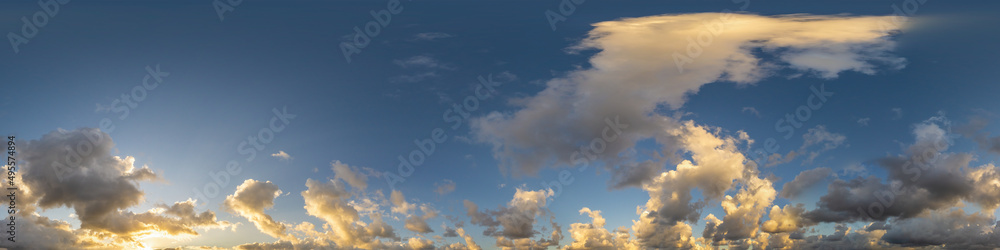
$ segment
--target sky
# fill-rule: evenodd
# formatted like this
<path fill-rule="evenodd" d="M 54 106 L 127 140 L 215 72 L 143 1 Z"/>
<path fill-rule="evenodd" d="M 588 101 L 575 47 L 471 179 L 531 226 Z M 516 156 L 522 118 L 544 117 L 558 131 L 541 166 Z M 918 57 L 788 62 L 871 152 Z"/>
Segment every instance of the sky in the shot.
<path fill-rule="evenodd" d="M 0 1 L 0 31 L 6 31 L 7 45 L 0 48 L 0 130 L 8 142 L 7 180 L 1 186 L 11 194 L 2 248 L 15 249 L 973 249 L 1000 247 L 997 209 L 1000 204 L 1000 111 L 998 3 L 991 1 L 902 0 L 560 1 L 263 1 L 243 0 L 155 1 L 40 1 Z"/>

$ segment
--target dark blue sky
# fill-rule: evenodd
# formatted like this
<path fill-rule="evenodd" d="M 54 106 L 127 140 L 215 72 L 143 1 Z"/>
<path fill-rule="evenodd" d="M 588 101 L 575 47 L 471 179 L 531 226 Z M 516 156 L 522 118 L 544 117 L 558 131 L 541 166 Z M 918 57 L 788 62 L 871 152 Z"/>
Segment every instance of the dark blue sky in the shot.
<path fill-rule="evenodd" d="M 148 165 L 166 181 L 141 183 L 146 199 L 128 211 L 139 212 L 196 196 L 193 191 L 213 182 L 210 172 L 223 171 L 230 160 L 238 160 L 244 168 L 195 210 L 214 210 L 221 221 L 243 222 L 235 231 L 198 229 L 199 236 L 180 239 L 151 237 L 144 247 L 207 246 L 230 247 L 245 243 L 278 241 L 236 213 L 226 213 L 222 202 L 246 179 L 271 181 L 283 191 L 267 214 L 291 226 L 307 220 L 321 229 L 325 219 L 307 214 L 303 206 L 306 179 L 324 181 L 335 176 L 330 162 L 340 161 L 367 175 L 367 198 L 382 195 L 381 212 L 400 237 L 430 239 L 462 220 L 479 245 L 492 250 L 494 239 L 482 233 L 489 226 L 472 223 L 462 200 L 470 200 L 485 210 L 507 205 L 518 191 L 546 189 L 541 183 L 559 179 L 559 162 L 548 162 L 536 175 L 518 176 L 500 168 L 504 156 L 469 123 L 494 112 L 511 116 L 532 106 L 523 101 L 540 95 L 550 81 L 590 69 L 599 49 L 573 50 L 600 22 L 651 16 L 738 10 L 743 4 L 726 1 L 585 1 L 553 29 L 545 17 L 546 10 L 558 11 L 560 1 L 401 1 L 401 8 L 361 52 L 346 62 L 340 43 L 352 41 L 355 28 L 374 20 L 370 12 L 386 9 L 386 1 L 245 1 L 219 17 L 211 1 L 75 1 L 64 4 L 27 43 L 0 49 L 0 119 L 5 120 L 0 131 L 33 141 L 58 129 L 99 128 L 103 118 L 113 121 L 114 156 L 135 156 L 135 166 Z M 812 211 L 831 180 L 855 178 L 844 169 L 866 168 L 864 175 L 889 178 L 886 170 L 877 166 L 880 158 L 902 154 L 914 141 L 914 127 L 942 114 L 957 128 L 976 116 L 995 121 L 1000 105 L 996 57 L 1000 57 L 997 4 L 990 1 L 925 1 L 903 30 L 886 38 L 896 45 L 885 52 L 906 60 L 902 69 L 879 65 L 871 74 L 845 69 L 832 78 L 780 64 L 766 77 L 748 84 L 716 79 L 694 88 L 681 107 L 663 107 L 655 112 L 719 130 L 717 137 L 735 137 L 743 130 L 755 141 L 749 148 L 760 148 L 768 138 L 776 138 L 781 155 L 802 147 L 807 129 L 821 127 L 824 131 L 844 137 L 842 142 L 811 147 L 801 153 L 819 153 L 807 164 L 801 158 L 774 166 L 759 166 L 759 174 L 779 188 L 806 170 L 825 167 L 840 175 L 822 180 L 796 199 L 775 198 L 773 205 L 802 203 Z M 570 224 L 590 222 L 577 211 L 584 207 L 603 211 L 607 230 L 633 226 L 637 210 L 651 195 L 641 187 L 610 188 L 610 169 L 575 172 L 573 184 L 562 188 L 558 197 L 549 197 L 547 207 L 565 232 L 560 245 L 571 245 Z M 434 233 L 419 233 L 405 228 L 407 213 L 390 213 L 388 173 L 397 173 L 398 157 L 419 148 L 412 141 L 428 139 L 435 128 L 443 128 L 447 137 L 405 181 L 394 185 L 411 203 L 428 205 L 442 215 L 427 220 Z M 892 6 L 906 1 L 751 1 L 742 13 L 770 17 L 798 14 L 848 17 L 893 15 Z M 496 97 L 484 100 L 456 130 L 441 115 L 475 92 L 481 76 L 490 76 L 500 84 Z M 774 123 L 808 102 L 812 86 L 836 93 L 786 140 Z M 296 115 L 251 161 L 240 150 L 240 143 L 269 126 L 275 108 Z M 33 1 L 0 2 L 0 30 L 22 35 L 22 19 L 43 10 Z M 143 84 L 147 66 L 170 73 L 122 118 L 113 102 Z M 951 151 L 976 154 L 969 168 L 996 162 L 998 155 L 979 148 L 975 141 L 953 132 Z M 704 207 L 697 222 L 690 223 L 699 238 L 709 212 L 721 218 L 728 213 L 716 202 Z M 41 213 L 81 228 L 72 207 L 68 205 Z M 782 62 L 782 48 L 754 50 L 756 56 L 770 62 Z M 638 152 L 658 151 L 661 144 L 646 137 L 631 149 Z M 535 238 L 549 238 L 548 216 L 534 223 Z M 819 223 L 815 234 L 834 234 L 834 223 Z M 437 183 L 454 182 L 454 192 L 435 193 Z M 980 131 L 1000 135 L 1000 127 L 990 122 Z M 279 151 L 288 152 L 290 161 L 269 156 Z M 662 171 L 674 170 L 680 159 L 662 166 Z M 362 220 L 370 224 L 373 218 L 363 213 Z M 857 228 L 866 222 L 846 222 Z M 447 244 L 464 240 L 447 237 Z M 695 199 L 707 198 L 696 190 Z"/>

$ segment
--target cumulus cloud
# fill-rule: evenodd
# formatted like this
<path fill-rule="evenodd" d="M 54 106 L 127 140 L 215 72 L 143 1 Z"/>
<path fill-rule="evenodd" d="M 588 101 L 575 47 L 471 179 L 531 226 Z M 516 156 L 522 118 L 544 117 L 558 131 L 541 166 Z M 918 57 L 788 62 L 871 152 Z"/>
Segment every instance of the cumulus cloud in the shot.
<path fill-rule="evenodd" d="M 937 116 L 915 125 L 912 131 L 916 141 L 905 149 L 905 154 L 878 159 L 878 164 L 888 171 L 887 183 L 874 176 L 849 180 L 834 180 L 828 187 L 827 194 L 821 197 L 816 209 L 806 213 L 806 217 L 818 222 L 837 222 L 863 220 L 884 220 L 890 218 L 912 218 L 925 212 L 956 206 L 963 202 L 970 202 L 990 210 L 996 209 L 1000 202 L 1000 188 L 995 184 L 1000 182 L 997 168 L 992 163 L 975 167 L 969 165 L 974 158 L 972 154 L 947 152 L 953 137 L 950 133 L 950 122 L 942 116 Z"/>
<path fill-rule="evenodd" d="M 417 207 L 416 204 L 413 204 L 406 201 L 405 197 L 400 190 L 393 190 L 390 196 L 390 200 L 392 204 L 392 212 L 395 213 L 406 215 L 410 214 L 410 211 L 414 210 Z"/>
<path fill-rule="evenodd" d="M 434 247 L 433 242 L 427 239 L 425 239 L 414 237 L 408 238 L 407 245 L 411 248 L 409 249 L 420 250 L 434 249 Z"/>
<path fill-rule="evenodd" d="M 754 142 L 742 131 L 731 133 L 686 119 L 678 109 L 705 84 L 721 81 L 752 84 L 780 70 L 789 69 L 830 79 L 847 70 L 870 74 L 880 67 L 901 68 L 905 60 L 888 54 L 893 45 L 875 17 L 788 15 L 767 17 L 747 14 L 710 13 L 629 18 L 595 24 L 595 29 L 573 51 L 599 49 L 590 60 L 591 67 L 573 71 L 546 83 L 545 90 L 536 95 L 509 101 L 519 109 L 511 113 L 492 113 L 472 121 L 475 139 L 490 144 L 506 175 L 534 175 L 547 166 L 585 165 L 600 161 L 611 174 L 609 188 L 639 187 L 651 197 L 636 208 L 637 219 L 629 226 L 608 230 L 601 212 L 585 207 L 578 212 L 590 218 L 590 223 L 573 223 L 567 231 L 572 240 L 566 249 L 637 249 L 660 248 L 700 249 L 726 245 L 735 249 L 869 248 L 940 245 L 973 248 L 995 245 L 995 219 L 987 212 L 968 214 L 944 209 L 968 202 L 992 211 L 1000 204 L 1000 170 L 991 164 L 971 168 L 972 155 L 944 152 L 951 138 L 946 120 L 937 117 L 913 127 L 916 140 L 903 155 L 885 157 L 875 161 L 889 173 L 886 182 L 876 177 L 834 180 L 813 211 L 807 211 L 802 204 L 774 206 L 777 193 L 770 178 L 762 178 L 757 166 L 739 151 Z M 446 216 L 456 227 L 443 226 L 443 237 L 459 237 L 465 242 L 446 243 L 427 225 L 442 212 L 430 205 L 407 199 L 401 190 L 392 190 L 387 199 L 380 190 L 369 193 L 367 179 L 377 173 L 335 161 L 330 164 L 335 177 L 325 180 L 306 179 L 302 196 L 306 213 L 321 220 L 323 225 L 281 223 L 265 213 L 282 192 L 274 183 L 246 179 L 224 202 L 223 208 L 251 220 L 260 231 L 280 239 L 276 242 L 243 244 L 237 249 L 305 249 L 328 248 L 395 249 L 481 249 L 456 217 Z M 143 214 L 127 211 L 143 201 L 137 182 L 160 179 L 149 167 L 134 168 L 134 159 L 109 156 L 111 146 L 101 144 L 79 164 L 63 166 L 53 163 L 66 155 L 35 155 L 23 166 L 27 211 L 65 206 L 75 209 L 82 223 L 78 230 L 68 223 L 31 214 L 24 226 L 28 232 L 40 228 L 53 233 L 30 236 L 53 242 L 51 247 L 100 245 L 102 241 L 133 242 L 136 236 L 156 232 L 172 235 L 198 234 L 192 228 L 227 226 L 208 211 L 196 214 L 192 200 L 167 205 L 159 204 Z M 470 224 L 484 228 L 483 235 L 494 237 L 496 249 L 546 248 L 559 245 L 563 231 L 547 207 L 553 189 L 533 190 L 518 187 L 510 201 L 493 209 L 482 209 L 469 199 L 463 202 Z M 810 163 L 821 153 L 844 145 L 845 138 L 818 125 L 803 136 L 803 146 L 790 157 L 805 156 Z M 24 151 L 51 152 L 94 136 L 93 130 L 47 135 Z M 792 198 L 805 187 L 832 174 L 829 168 L 818 168 L 802 173 L 782 188 L 781 197 Z M 419 56 L 393 62 L 407 69 L 449 69 L 432 58 Z M 892 200 L 875 219 L 856 211 L 856 207 Z M 661 147 L 642 157 L 634 156 L 636 142 L 649 139 Z M 821 222 L 837 223 L 832 234 L 820 235 L 806 229 Z M 386 220 L 401 220 L 404 228 L 419 235 L 402 238 Z M 435 183 L 435 192 L 442 195 L 456 190 L 452 180 Z M 859 231 L 841 223 L 874 219 L 878 221 Z M 702 216 L 703 207 L 720 203 L 724 214 Z M 81 196 L 78 189 L 85 185 L 108 197 Z M 60 175 L 72 175 L 87 182 L 58 182 Z M 691 232 L 701 217 L 705 225 L 700 237 Z M 942 227 L 931 235 L 913 228 Z M 704 34 L 711 35 L 709 44 L 697 44 Z M 689 50 L 692 42 L 701 48 L 696 54 Z"/>
<path fill-rule="evenodd" d="M 631 239 L 630 234 L 627 228 L 621 227 L 613 232 L 611 232 L 604 228 L 606 221 L 601 215 L 601 211 L 584 207 L 579 210 L 580 214 L 586 214 L 592 219 L 592 223 L 573 223 L 568 230 L 573 241 L 570 245 L 566 246 L 565 249 L 623 249 L 638 250 L 639 248 L 635 240 Z"/>
<path fill-rule="evenodd" d="M 485 209 L 481 212 L 475 203 L 468 200 L 463 201 L 471 224 L 481 226 L 486 228 L 483 235 L 496 237 L 496 247 L 505 248 L 545 247 L 557 245 L 562 236 L 560 227 L 554 222 L 554 218 L 550 218 L 550 223 L 553 231 L 548 239 L 535 240 L 531 239 L 539 232 L 534 229 L 534 224 L 538 221 L 539 217 L 549 213 L 546 207 L 546 200 L 554 195 L 554 191 L 550 189 L 538 190 L 527 190 L 518 187 L 512 199 L 504 206 L 499 207 L 495 210 Z"/>
<path fill-rule="evenodd" d="M 438 212 L 432 208 L 426 205 L 420 207 L 423 214 L 424 215 L 418 216 L 414 214 L 409 215 L 405 221 L 404 227 L 409 230 L 414 232 L 421 233 L 429 233 L 434 232 L 430 227 L 426 221 L 432 218 L 437 217 Z"/>
<path fill-rule="evenodd" d="M 367 249 L 376 248 L 382 244 L 377 238 L 399 239 L 393 228 L 383 221 L 380 216 L 374 216 L 373 221 L 367 224 L 359 223 L 360 217 L 358 211 L 348 204 L 348 200 L 352 195 L 344 184 L 336 180 L 331 180 L 324 182 L 308 179 L 306 183 L 307 189 L 300 194 L 304 197 L 306 214 L 322 219 L 326 224 L 323 228 L 331 228 L 331 232 L 326 233 L 327 238 L 340 246 L 353 246 Z"/>
<path fill-rule="evenodd" d="M 747 14 L 700 13 L 629 18 L 598 23 L 583 41 L 572 49 L 576 51 L 595 49 L 599 51 L 589 59 L 591 67 L 569 72 L 565 76 L 548 81 L 544 90 L 533 96 L 511 100 L 519 109 L 511 113 L 495 112 L 473 120 L 473 132 L 478 141 L 493 145 L 494 157 L 500 161 L 501 171 L 506 174 L 534 176 L 542 167 L 586 164 L 600 160 L 615 176 L 610 184 L 615 187 L 638 186 L 648 183 L 665 162 L 659 161 L 648 164 L 634 163 L 621 153 L 633 148 L 638 140 L 652 139 L 663 147 L 652 156 L 673 157 L 678 136 L 667 132 L 681 126 L 676 117 L 663 115 L 664 108 L 676 110 L 682 107 L 689 95 L 694 94 L 705 84 L 722 81 L 752 84 L 783 68 L 812 73 L 825 78 L 834 77 L 845 70 L 871 74 L 878 68 L 901 69 L 905 60 L 888 53 L 894 46 L 887 31 L 878 26 L 879 17 L 789 15 L 785 16 L 762 16 Z M 606 140 L 600 150 L 581 150 L 598 139 Z M 629 126 L 618 126 L 611 134 L 606 128 L 615 121 Z M 698 45 L 696 39 L 702 36 L 711 40 L 710 44 Z M 689 46 L 702 48 L 687 54 Z M 761 57 L 754 51 L 761 51 L 771 56 Z"/>
<path fill-rule="evenodd" d="M 291 157 L 288 153 L 279 150 L 279 152 L 270 155 L 273 157 L 275 157 L 279 159 L 287 161 L 288 160 L 290 160 L 294 157 Z"/>
<path fill-rule="evenodd" d="M 289 239 L 290 236 L 286 233 L 286 226 L 265 213 L 263 211 L 274 206 L 274 199 L 281 195 L 282 191 L 274 184 L 269 181 L 263 182 L 252 179 L 248 179 L 238 186 L 234 194 L 227 196 L 222 205 L 223 209 L 244 217 L 253 223 L 262 232 L 278 239 Z"/>
<path fill-rule="evenodd" d="M 722 244 L 731 241 L 747 240 L 747 244 L 761 244 L 753 238 L 758 237 L 759 226 L 767 208 L 770 207 L 777 193 L 773 187 L 771 181 L 763 178 L 759 178 L 757 173 L 752 168 L 745 172 L 745 176 L 741 181 L 743 187 L 737 193 L 735 197 L 728 196 L 723 200 L 721 204 L 726 214 L 722 219 L 721 223 L 717 223 L 711 231 L 715 232 L 711 236 L 712 241 L 716 244 Z M 711 229 L 706 228 L 706 232 Z"/>
<path fill-rule="evenodd" d="M 862 230 L 855 230 L 844 224 L 835 224 L 833 233 L 828 235 L 816 235 L 804 237 L 799 233 L 782 233 L 772 234 L 770 238 L 771 246 L 777 249 L 930 249 L 987 249 L 994 248 L 998 243 L 998 230 L 996 221 L 992 214 L 986 214 L 979 212 L 968 213 L 958 208 L 932 210 L 915 217 L 894 219 L 891 223 L 881 222 L 870 223 Z"/>
<path fill-rule="evenodd" d="M 805 226 L 813 224 L 802 217 L 802 215 L 805 211 L 803 204 L 799 204 L 793 205 L 789 204 L 781 208 L 777 206 L 772 207 L 768 216 L 769 220 L 762 225 L 762 231 L 769 233 L 787 233 L 796 231 Z"/>
<path fill-rule="evenodd" d="M 457 237 L 459 236 L 456 229 L 454 228 L 448 227 L 446 224 L 442 223 L 441 227 L 443 230 L 442 236 L 445 237 Z"/>
<path fill-rule="evenodd" d="M 645 211 L 649 212 L 646 216 L 656 218 L 670 224 L 681 221 L 697 221 L 700 209 L 704 206 L 704 202 L 691 202 L 693 198 L 691 193 L 694 188 L 699 188 L 703 196 L 711 200 L 718 200 L 722 199 L 726 191 L 732 187 L 734 181 L 741 178 L 745 169 L 746 158 L 738 150 L 737 145 L 741 141 L 735 138 L 720 138 L 713 134 L 704 127 L 698 126 L 692 122 L 686 122 L 683 127 L 672 132 L 681 135 L 680 142 L 684 144 L 685 151 L 691 154 L 691 160 L 685 160 L 676 166 L 676 170 L 672 170 L 660 173 L 651 183 L 644 185 L 643 189 L 649 193 L 650 198 L 645 205 Z"/>
<path fill-rule="evenodd" d="M 756 236 L 759 222 L 764 213 L 764 208 L 770 206 L 776 193 L 770 180 L 760 178 L 755 166 L 739 151 L 738 144 L 750 142 L 743 132 L 738 138 L 719 136 L 706 127 L 696 125 L 690 121 L 672 132 L 678 135 L 682 149 L 691 155 L 691 160 L 684 160 L 673 170 L 663 172 L 650 183 L 643 186 L 651 197 L 644 206 L 637 207 L 638 221 L 633 221 L 632 229 L 640 246 L 644 248 L 691 248 L 695 246 L 698 239 L 693 236 L 689 222 L 697 222 L 701 208 L 711 201 L 720 201 L 726 214 L 721 221 L 711 214 L 706 217 L 706 228 L 703 236 L 714 243 L 722 244 L 729 241 L 740 240 Z M 692 192 L 696 187 L 707 200 L 692 202 Z M 742 187 L 735 197 L 726 195 L 726 191 L 738 185 Z"/>
<path fill-rule="evenodd" d="M 460 237 L 462 237 L 465 241 L 466 245 L 465 246 L 470 250 L 480 250 L 482 249 L 474 240 L 471 236 L 467 234 L 464 228 L 458 228 L 457 231 L 458 232 Z"/>
<path fill-rule="evenodd" d="M 359 169 L 335 160 L 331 165 L 336 175 L 325 182 L 310 179 L 306 180 L 306 190 L 301 192 L 305 205 L 306 214 L 320 219 L 325 223 L 320 227 L 305 221 L 292 227 L 287 224 L 274 221 L 262 211 L 273 204 L 273 199 L 282 193 L 277 186 L 269 182 L 247 180 L 238 188 L 237 193 L 228 197 L 224 206 L 231 210 L 246 211 L 244 217 L 251 218 L 262 232 L 273 235 L 281 235 L 278 241 L 267 243 L 250 243 L 238 246 L 237 249 L 340 249 L 344 248 L 367 249 L 433 249 L 433 242 L 423 238 L 410 238 L 404 239 L 398 236 L 394 228 L 383 220 L 382 208 L 389 202 L 379 189 L 371 193 L 365 192 L 367 175 L 378 175 L 370 169 L 362 168 L 370 173 L 360 174 Z M 437 212 L 426 205 L 423 209 L 426 218 L 437 216 Z M 404 199 L 401 193 L 393 193 L 394 198 Z"/>
<path fill-rule="evenodd" d="M 130 210 L 144 201 L 144 192 L 139 189 L 139 182 L 161 180 L 160 176 L 147 166 L 135 167 L 135 158 L 130 156 L 122 157 L 110 155 L 115 144 L 111 137 L 98 129 L 83 128 L 69 131 L 60 129 L 44 135 L 40 139 L 19 142 L 20 167 L 18 173 L 21 178 L 14 182 L 21 192 L 18 198 L 20 220 L 17 237 L 33 247 L 74 248 L 90 246 L 135 248 L 144 246 L 137 238 L 144 235 L 181 236 L 198 235 L 194 228 L 224 228 L 230 226 L 229 222 L 218 221 L 214 213 L 209 211 L 199 213 L 194 210 L 194 200 L 189 200 L 170 204 L 154 204 L 152 209 L 144 212 L 134 212 Z M 66 207 L 72 209 L 80 223 L 80 228 L 73 229 L 68 222 L 50 219 L 36 213 L 44 209 Z M 9 186 L 9 182 L 4 182 L 3 186 Z"/>
<path fill-rule="evenodd" d="M 935 211 L 915 218 L 903 220 L 893 223 L 891 228 L 887 231 L 882 239 L 889 243 L 910 247 L 933 246 L 944 245 L 949 248 L 962 249 L 975 249 L 992 248 L 1000 244 L 1000 231 L 997 227 L 996 220 L 992 214 L 985 214 L 978 212 L 967 214 L 960 209 L 951 209 L 946 211 Z"/>

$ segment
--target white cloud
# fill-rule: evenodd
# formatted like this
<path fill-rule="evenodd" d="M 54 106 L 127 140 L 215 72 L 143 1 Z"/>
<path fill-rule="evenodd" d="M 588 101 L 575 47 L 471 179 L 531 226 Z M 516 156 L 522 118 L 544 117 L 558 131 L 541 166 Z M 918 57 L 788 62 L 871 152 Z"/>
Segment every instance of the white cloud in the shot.
<path fill-rule="evenodd" d="M 282 160 L 290 160 L 294 157 L 292 157 L 288 154 L 286 152 L 278 150 L 280 151 L 277 153 L 271 154 L 272 157 L 275 157 Z"/>

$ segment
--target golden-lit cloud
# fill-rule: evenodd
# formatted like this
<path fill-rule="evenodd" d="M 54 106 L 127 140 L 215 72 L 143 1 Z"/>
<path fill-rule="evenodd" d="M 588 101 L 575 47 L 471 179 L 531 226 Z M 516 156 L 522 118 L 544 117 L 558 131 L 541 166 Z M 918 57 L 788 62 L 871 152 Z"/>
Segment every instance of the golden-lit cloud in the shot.
<path fill-rule="evenodd" d="M 586 207 L 579 210 L 580 214 L 586 214 L 592 219 L 592 223 L 573 223 L 568 230 L 570 236 L 573 240 L 571 244 L 566 246 L 565 249 L 623 249 L 636 250 L 640 249 L 635 240 L 631 238 L 630 233 L 627 228 L 623 227 L 611 232 L 604 228 L 606 221 L 601 215 L 601 211 L 594 211 Z"/>
<path fill-rule="evenodd" d="M 229 227 L 230 223 L 218 220 L 212 211 L 196 212 L 193 199 L 168 204 L 154 204 L 153 209 L 143 212 L 135 212 L 130 210 L 144 202 L 144 192 L 139 189 L 138 182 L 163 180 L 161 176 L 147 166 L 134 167 L 135 159 L 130 156 L 122 157 L 110 155 L 115 144 L 109 135 L 97 129 L 83 128 L 70 131 L 60 129 L 44 135 L 41 139 L 21 142 L 19 179 L 13 184 L 21 190 L 17 202 L 20 209 L 17 213 L 21 222 L 18 231 L 23 247 L 56 248 L 82 248 L 90 246 L 139 247 L 144 246 L 140 239 L 151 236 L 168 237 L 194 236 L 199 235 L 195 228 L 218 229 Z M 66 207 L 72 209 L 80 224 L 79 228 L 72 228 L 69 223 L 38 215 L 39 210 Z M 66 145 L 77 145 L 77 150 L 67 150 Z M 3 182 L 5 187 L 11 183 Z"/>
<path fill-rule="evenodd" d="M 613 187 L 640 187 L 654 178 L 668 162 L 663 156 L 676 161 L 680 135 L 671 132 L 683 126 L 676 115 L 664 114 L 665 110 L 677 110 L 705 84 L 729 80 L 743 85 L 755 83 L 784 69 L 831 79 L 846 70 L 872 74 L 879 69 L 899 69 L 905 65 L 905 60 L 889 53 L 896 45 L 890 38 L 892 30 L 879 25 L 882 17 L 797 15 L 771 16 L 728 13 L 698 13 L 627 18 L 597 23 L 584 40 L 572 47 L 573 51 L 597 50 L 589 59 L 589 67 L 567 72 L 565 76 L 549 80 L 542 91 L 532 96 L 511 100 L 518 110 L 510 113 L 495 112 L 472 121 L 473 133 L 479 141 L 493 145 L 493 153 L 505 174 L 534 176 L 545 166 L 587 165 L 599 161 L 613 177 L 608 183 Z M 637 141 L 653 138 L 661 147 L 650 160 L 638 162 L 622 153 L 634 149 Z M 605 139 L 601 149 L 581 152 L 580 145 L 590 145 L 594 139 Z M 600 134 L 610 127 L 614 133 Z"/>
<path fill-rule="evenodd" d="M 236 192 L 232 195 L 227 196 L 222 205 L 225 210 L 235 213 L 249 220 L 261 231 L 273 237 L 281 239 L 290 239 L 286 232 L 286 226 L 279 222 L 274 220 L 271 216 L 264 213 L 264 210 L 268 209 L 274 206 L 274 199 L 281 195 L 282 191 L 274 184 L 269 181 L 263 182 L 251 179 L 248 179 L 238 186 Z"/>

